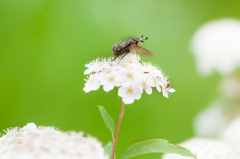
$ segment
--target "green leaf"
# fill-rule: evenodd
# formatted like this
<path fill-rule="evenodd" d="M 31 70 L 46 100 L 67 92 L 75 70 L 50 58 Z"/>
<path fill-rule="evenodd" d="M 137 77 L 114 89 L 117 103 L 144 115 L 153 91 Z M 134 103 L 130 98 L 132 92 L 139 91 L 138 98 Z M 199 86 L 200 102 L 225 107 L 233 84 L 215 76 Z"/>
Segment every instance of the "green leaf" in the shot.
<path fill-rule="evenodd" d="M 130 146 L 125 152 L 122 157 L 122 159 L 126 159 L 134 157 L 140 155 L 150 153 L 171 153 L 178 154 L 183 156 L 192 157 L 197 159 L 198 158 L 187 149 L 183 147 L 171 144 L 167 140 L 159 139 L 150 139 L 152 140 L 148 140 L 136 143 Z"/>
<path fill-rule="evenodd" d="M 113 145 L 112 141 L 109 141 L 104 147 L 105 155 L 106 153 L 109 157 L 109 159 L 111 159 L 112 151 Z M 116 158 L 116 155 L 113 157 Z"/>
<path fill-rule="evenodd" d="M 110 116 L 106 111 L 106 109 L 102 106 L 98 106 L 98 107 L 105 122 L 108 128 L 111 132 L 112 134 L 112 138 L 114 138 L 115 124 L 113 120 Z"/>

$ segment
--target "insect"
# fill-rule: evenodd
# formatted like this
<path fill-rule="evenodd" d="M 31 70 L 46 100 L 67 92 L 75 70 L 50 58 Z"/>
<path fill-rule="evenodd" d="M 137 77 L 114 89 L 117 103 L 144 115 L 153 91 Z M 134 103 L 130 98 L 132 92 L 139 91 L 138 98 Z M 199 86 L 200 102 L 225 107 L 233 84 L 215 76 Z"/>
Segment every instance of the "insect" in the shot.
<path fill-rule="evenodd" d="M 122 55 L 122 57 L 119 62 L 129 53 L 131 52 L 134 53 L 144 55 L 144 54 L 148 56 L 152 55 L 154 54 L 150 51 L 142 47 L 138 46 L 139 43 L 144 43 L 144 40 L 146 40 L 149 38 L 147 36 L 145 39 L 141 39 L 143 38 L 143 35 L 139 38 L 135 36 L 130 36 L 123 39 L 119 41 L 115 44 L 114 44 L 112 48 L 114 57 L 113 61 L 117 58 Z"/>

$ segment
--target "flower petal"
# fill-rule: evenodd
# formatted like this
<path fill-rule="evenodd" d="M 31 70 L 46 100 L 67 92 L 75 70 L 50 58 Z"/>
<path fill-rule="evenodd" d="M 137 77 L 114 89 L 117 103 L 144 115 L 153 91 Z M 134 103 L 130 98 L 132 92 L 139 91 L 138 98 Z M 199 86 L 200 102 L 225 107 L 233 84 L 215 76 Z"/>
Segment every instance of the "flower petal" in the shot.
<path fill-rule="evenodd" d="M 168 98 L 168 93 L 166 89 L 162 89 L 162 93 L 164 97 Z"/>
<path fill-rule="evenodd" d="M 114 85 L 112 84 L 107 84 L 103 86 L 104 91 L 108 92 L 114 88 Z"/>
<path fill-rule="evenodd" d="M 161 89 L 160 85 L 156 85 L 156 88 L 158 92 L 161 92 Z"/>
<path fill-rule="evenodd" d="M 152 87 L 147 87 L 145 90 L 146 93 L 150 95 L 151 93 L 152 95 Z"/>
<path fill-rule="evenodd" d="M 171 93 L 172 93 L 176 91 L 176 90 L 172 88 L 167 91 Z"/>
<path fill-rule="evenodd" d="M 135 99 L 131 96 L 124 96 L 122 99 L 125 104 L 132 104 L 133 103 Z"/>

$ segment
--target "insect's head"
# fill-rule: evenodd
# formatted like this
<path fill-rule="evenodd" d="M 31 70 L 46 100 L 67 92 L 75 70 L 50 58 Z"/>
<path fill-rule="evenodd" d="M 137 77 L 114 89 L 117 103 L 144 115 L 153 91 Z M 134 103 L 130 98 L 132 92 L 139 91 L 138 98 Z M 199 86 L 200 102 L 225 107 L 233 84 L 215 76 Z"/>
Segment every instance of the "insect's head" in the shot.
<path fill-rule="evenodd" d="M 143 38 L 143 34 L 139 40 L 139 42 L 144 43 L 144 40 L 148 40 L 147 39 L 149 38 L 147 37 L 144 39 Z"/>
<path fill-rule="evenodd" d="M 131 37 L 131 39 L 133 39 L 136 43 L 137 45 L 140 41 L 140 43 L 144 43 L 144 40 L 148 40 L 147 39 L 149 38 L 147 37 L 144 39 L 143 40 L 143 36 L 142 34 L 141 38 L 135 37 Z"/>

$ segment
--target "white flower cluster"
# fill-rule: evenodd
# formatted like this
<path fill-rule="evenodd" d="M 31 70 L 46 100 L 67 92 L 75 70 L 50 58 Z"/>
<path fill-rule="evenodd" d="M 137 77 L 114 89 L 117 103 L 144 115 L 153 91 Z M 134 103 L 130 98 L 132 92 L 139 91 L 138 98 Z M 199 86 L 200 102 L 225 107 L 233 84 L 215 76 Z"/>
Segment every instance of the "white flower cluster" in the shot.
<path fill-rule="evenodd" d="M 174 88 L 170 88 L 171 83 L 167 79 L 159 68 L 150 64 L 151 63 L 146 63 L 140 64 L 139 61 L 140 57 L 136 57 L 136 55 L 130 53 L 124 57 L 121 61 L 118 59 L 112 62 L 111 63 L 111 58 L 107 59 L 101 59 L 103 60 L 98 59 L 89 63 L 85 65 L 87 68 L 84 73 L 85 75 L 90 74 L 85 84 L 84 91 L 88 92 L 99 89 L 102 84 L 104 91 L 108 92 L 116 87 L 118 88 L 118 94 L 122 99 L 125 104 L 129 104 L 133 103 L 135 99 L 139 100 L 144 90 L 148 94 L 152 94 L 152 87 L 156 87 L 158 92 L 162 92 L 163 96 L 168 98 L 169 93 L 175 92 Z"/>
<path fill-rule="evenodd" d="M 239 72 L 237 75 L 235 72 L 235 75 L 232 75 L 228 77 L 220 82 L 220 90 L 222 93 L 223 94 L 233 99 L 240 99 L 240 76 Z"/>
<path fill-rule="evenodd" d="M 225 128 L 225 130 L 221 132 L 221 135 L 219 135 L 218 139 L 202 138 L 193 138 L 184 142 L 179 144 L 180 145 L 188 149 L 194 154 L 195 154 L 198 159 L 240 159 L 240 117 L 238 117 L 229 124 L 228 123 L 228 127 Z M 194 159 L 190 157 L 186 157 L 174 154 L 165 154 L 162 159 Z M 208 120 L 211 121 L 211 119 Z"/>
<path fill-rule="evenodd" d="M 240 39 L 240 21 L 233 19 L 222 19 L 220 20 L 216 20 L 208 23 L 202 26 L 195 34 L 191 42 L 191 49 L 194 54 L 196 58 L 197 66 L 198 71 L 204 75 L 210 75 L 214 70 L 218 71 L 221 75 L 226 75 L 230 74 L 236 70 L 236 68 L 240 67 L 240 47 L 239 43 Z"/>
<path fill-rule="evenodd" d="M 22 128 L 15 128 L 8 130 L 5 135 L 0 138 L 0 158 L 3 159 L 91 159 L 95 158 L 100 159 L 105 159 L 109 158 L 105 154 L 101 143 L 94 138 L 89 136 L 84 138 L 83 133 L 72 132 L 66 133 L 59 131 L 52 127 L 37 127 L 34 123 L 30 123 Z"/>
<path fill-rule="evenodd" d="M 199 137 L 213 137 L 215 138 L 220 136 L 225 130 L 231 121 L 240 116 L 240 108 L 238 104 L 234 102 L 228 101 L 230 100 L 221 99 L 217 99 L 205 109 L 199 113 L 197 115 L 194 120 L 194 127 L 195 135 Z"/>
<path fill-rule="evenodd" d="M 188 149 L 194 154 L 195 154 L 198 159 L 238 159 L 236 158 L 232 158 L 234 153 L 231 146 L 221 141 L 217 140 L 209 139 L 197 138 L 193 138 L 191 139 L 186 141 L 180 144 L 178 144 Z M 175 154 L 166 154 L 164 155 L 163 155 L 162 159 L 194 159 L 191 157 L 187 157 Z"/>
<path fill-rule="evenodd" d="M 221 139 L 227 143 L 233 145 L 233 149 L 235 153 L 234 152 L 234 157 L 231 159 L 240 159 L 240 117 L 231 122 L 228 127 L 223 134 L 222 133 Z"/>

